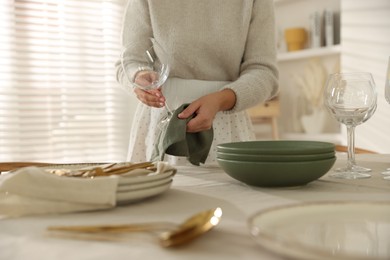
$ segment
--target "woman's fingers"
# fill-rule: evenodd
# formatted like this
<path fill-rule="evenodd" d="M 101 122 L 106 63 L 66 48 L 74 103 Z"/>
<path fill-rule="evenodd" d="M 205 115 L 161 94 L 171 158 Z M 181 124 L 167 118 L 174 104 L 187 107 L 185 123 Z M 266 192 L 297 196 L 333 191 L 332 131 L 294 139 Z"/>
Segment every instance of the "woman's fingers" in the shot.
<path fill-rule="evenodd" d="M 162 94 L 160 90 L 161 89 L 144 90 L 137 88 L 135 88 L 134 91 L 138 99 L 143 103 L 149 106 L 159 108 L 159 107 L 163 107 L 165 102 L 165 99 Z"/>
<path fill-rule="evenodd" d="M 210 129 L 212 125 L 213 120 L 217 111 L 209 104 L 203 102 L 204 98 L 200 98 L 202 99 L 197 100 L 189 105 L 186 109 L 181 112 L 178 116 L 181 119 L 185 119 L 192 115 L 196 115 L 187 123 L 187 127 L 186 131 L 192 133 L 198 132 Z"/>
<path fill-rule="evenodd" d="M 188 122 L 186 131 L 190 133 L 194 133 L 204 131 L 210 129 L 212 126 L 212 119 L 201 114 L 198 114 L 192 119 Z"/>

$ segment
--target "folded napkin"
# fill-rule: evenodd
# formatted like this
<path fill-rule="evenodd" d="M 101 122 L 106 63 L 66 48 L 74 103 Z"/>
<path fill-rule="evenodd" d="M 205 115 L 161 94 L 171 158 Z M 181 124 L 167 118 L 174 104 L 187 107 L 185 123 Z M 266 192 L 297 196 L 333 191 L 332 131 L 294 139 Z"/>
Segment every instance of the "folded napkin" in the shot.
<path fill-rule="evenodd" d="M 14 172 L 0 176 L 0 218 L 5 217 L 12 217 L 35 214 L 58 213 L 105 209 L 115 207 L 116 203 L 116 191 L 118 182 L 118 178 L 114 177 L 88 179 L 68 177 L 62 177 L 47 173 L 43 169 L 36 167 L 25 167 Z"/>
<path fill-rule="evenodd" d="M 116 200 L 118 184 L 121 178 L 133 178 L 140 175 L 157 174 L 169 171 L 175 172 L 174 168 L 164 162 L 156 162 L 156 171 L 141 169 L 136 169 L 123 174 L 119 176 L 115 175 L 91 178 L 71 177 L 59 176 L 47 172 L 43 169 L 38 167 L 24 167 L 14 172 L 0 175 L 0 218 L 24 216 L 25 215 L 63 213 L 85 211 L 108 209 L 115 207 L 117 200 Z"/>
<path fill-rule="evenodd" d="M 195 133 L 190 133 L 186 132 L 186 126 L 189 120 L 190 120 L 195 116 L 192 116 L 186 119 L 179 119 L 178 114 L 182 112 L 189 104 L 184 104 L 176 109 L 173 113 L 172 117 L 164 129 L 162 129 L 156 141 L 152 155 L 152 162 L 157 160 L 162 161 L 165 154 L 177 156 L 183 156 L 187 157 L 188 161 L 194 165 L 198 166 L 206 161 L 213 139 L 213 128 L 208 130 Z"/>

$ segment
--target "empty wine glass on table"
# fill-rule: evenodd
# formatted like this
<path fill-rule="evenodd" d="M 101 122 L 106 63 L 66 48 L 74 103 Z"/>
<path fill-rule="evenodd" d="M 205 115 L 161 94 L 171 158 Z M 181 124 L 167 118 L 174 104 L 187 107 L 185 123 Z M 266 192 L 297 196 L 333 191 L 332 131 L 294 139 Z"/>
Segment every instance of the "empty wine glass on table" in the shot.
<path fill-rule="evenodd" d="M 170 71 L 169 62 L 169 56 L 161 46 L 154 38 L 150 38 L 149 44 L 143 46 L 141 51 L 138 43 L 130 43 L 122 50 L 121 57 L 121 64 L 128 81 L 132 84 L 133 87 L 139 88 L 148 91 L 155 89 L 160 89 L 167 79 Z M 159 123 L 160 128 L 167 123 L 168 123 L 173 113 L 171 109 L 167 106 L 167 101 L 164 106 L 167 112 L 166 116 L 161 119 Z"/>
<path fill-rule="evenodd" d="M 385 96 L 386 100 L 390 105 L 390 56 L 388 60 L 387 72 L 385 78 Z M 383 178 L 385 179 L 390 180 L 390 168 L 387 168 L 385 172 L 382 172 L 382 174 L 387 175 Z"/>
<path fill-rule="evenodd" d="M 390 104 L 390 58 L 389 56 L 388 62 L 387 71 L 385 79 L 385 97 L 388 103 Z"/>
<path fill-rule="evenodd" d="M 356 126 L 365 122 L 374 114 L 377 104 L 377 95 L 373 78 L 370 73 L 362 72 L 353 72 L 349 73 L 339 73 L 331 74 L 328 78 L 325 86 L 324 99 L 325 106 L 336 119 L 347 127 L 347 134 L 348 156 L 347 165 L 344 167 L 335 169 L 331 177 L 347 179 L 352 179 L 367 178 L 371 176 L 369 173 L 370 169 L 357 165 L 355 159 L 355 128 Z"/>

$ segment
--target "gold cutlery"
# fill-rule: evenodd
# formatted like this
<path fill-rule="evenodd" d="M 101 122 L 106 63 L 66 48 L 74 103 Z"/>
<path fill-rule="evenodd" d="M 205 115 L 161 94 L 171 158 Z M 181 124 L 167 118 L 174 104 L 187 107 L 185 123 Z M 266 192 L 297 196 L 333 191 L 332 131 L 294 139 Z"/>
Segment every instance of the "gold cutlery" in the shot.
<path fill-rule="evenodd" d="M 182 223 L 178 225 L 166 222 L 144 223 L 132 224 L 110 225 L 75 226 L 49 226 L 47 229 L 51 235 L 65 235 L 70 238 L 88 239 L 95 240 L 120 240 L 115 235 L 132 232 L 144 232 L 166 230 L 158 235 L 160 244 L 164 247 L 172 247 L 182 245 L 189 242 L 207 232 L 219 223 L 222 216 L 222 209 L 218 207 L 216 208 L 207 210 L 198 213 L 189 218 Z"/>
<path fill-rule="evenodd" d="M 40 167 L 52 167 L 50 166 L 57 167 L 65 167 L 76 164 L 81 166 L 83 165 L 88 166 L 95 165 L 99 165 L 108 164 L 106 163 L 64 163 L 66 164 L 60 163 L 62 164 L 55 163 L 35 162 L 0 162 L 0 172 L 4 172 L 9 171 L 16 170 L 23 167 L 33 166 Z"/>
<path fill-rule="evenodd" d="M 84 177 L 96 177 L 101 176 L 118 175 L 126 173 L 133 170 L 140 169 L 146 169 L 150 168 L 154 166 L 154 164 L 150 162 L 142 162 L 140 163 L 127 163 L 124 165 L 118 165 L 112 166 L 105 168 L 101 167 L 97 167 L 90 169 L 79 171 L 80 172 L 75 171 L 75 173 L 79 173 L 79 176 Z"/>
<path fill-rule="evenodd" d="M 118 175 L 123 174 L 136 169 L 148 169 L 154 171 L 156 170 L 153 163 L 151 162 L 132 163 L 128 162 L 122 163 L 88 163 L 66 164 L 53 164 L 49 163 L 29 162 L 21 162 L 19 163 L 0 163 L 0 171 L 11 171 L 16 170 L 20 168 L 30 166 L 45 167 L 47 172 L 61 176 L 76 177 L 94 177 L 101 176 Z M 72 169 L 73 165 L 82 166 L 86 167 L 77 169 Z"/>

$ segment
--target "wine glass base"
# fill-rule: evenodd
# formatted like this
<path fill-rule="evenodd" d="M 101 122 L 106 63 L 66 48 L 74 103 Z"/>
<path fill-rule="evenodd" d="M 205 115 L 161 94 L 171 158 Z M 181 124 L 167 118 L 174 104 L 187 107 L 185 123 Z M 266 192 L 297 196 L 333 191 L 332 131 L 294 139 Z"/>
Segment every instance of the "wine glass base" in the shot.
<path fill-rule="evenodd" d="M 385 170 L 387 171 L 381 172 L 382 175 L 389 176 L 390 178 L 390 170 L 388 169 Z"/>
<path fill-rule="evenodd" d="M 345 168 L 343 172 L 342 169 L 337 169 L 339 170 L 329 176 L 333 178 L 346 179 L 357 179 L 370 178 L 371 176 L 371 174 L 360 172 L 353 171 L 346 169 Z"/>
<path fill-rule="evenodd" d="M 157 127 L 161 130 L 162 130 L 166 129 L 168 124 L 170 120 L 168 119 L 164 119 L 158 123 Z"/>
<path fill-rule="evenodd" d="M 365 173 L 373 171 L 372 170 L 372 169 L 360 166 L 354 165 L 351 169 L 347 170 L 346 168 L 338 168 L 333 171 L 338 172 L 344 172 L 348 171 L 353 172 Z"/>

